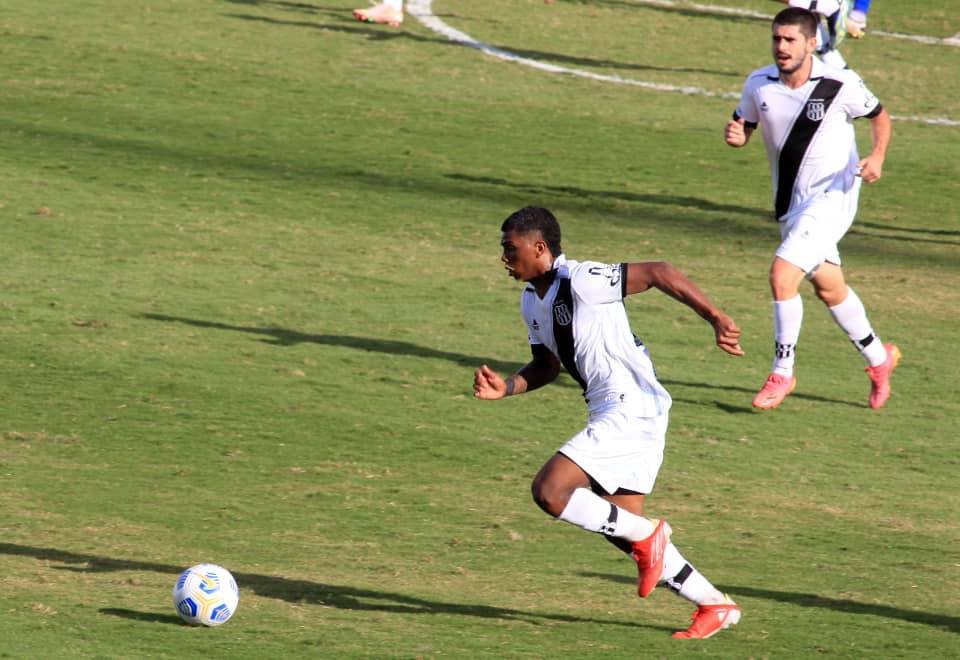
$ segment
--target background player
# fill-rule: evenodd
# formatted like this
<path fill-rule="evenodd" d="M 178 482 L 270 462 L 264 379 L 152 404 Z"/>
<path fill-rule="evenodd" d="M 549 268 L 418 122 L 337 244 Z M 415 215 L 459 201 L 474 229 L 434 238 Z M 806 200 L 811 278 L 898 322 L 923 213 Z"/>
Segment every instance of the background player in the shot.
<path fill-rule="evenodd" d="M 775 216 L 779 222 L 782 240 L 769 273 L 773 297 L 775 348 L 772 372 L 752 403 L 756 408 L 767 409 L 777 407 L 795 387 L 794 361 L 803 315 L 799 286 L 804 277 L 811 281 L 817 296 L 827 305 L 832 316 L 866 359 L 871 386 L 869 406 L 881 408 L 890 396 L 890 375 L 900 359 L 899 349 L 893 344 L 882 345 L 872 328 L 861 300 L 845 283 L 837 245 L 852 223 L 856 212 L 861 181 L 874 182 L 880 178 L 891 133 L 891 123 L 888 113 L 853 71 L 833 69 L 812 56 L 816 48 L 816 16 L 803 8 L 789 8 L 779 12 L 772 24 L 772 47 L 775 64 L 756 70 L 747 78 L 739 106 L 724 130 L 728 146 L 744 147 L 758 124 L 762 129 L 774 184 Z M 866 158 L 858 158 L 852 121 L 860 116 L 870 118 L 874 148 Z"/>
<path fill-rule="evenodd" d="M 534 358 L 506 380 L 484 364 L 475 372 L 474 393 L 478 399 L 494 400 L 534 390 L 556 379 L 562 364 L 581 386 L 590 412 L 586 428 L 571 438 L 539 471 L 532 484 L 533 499 L 547 514 L 601 535 L 638 561 L 638 594 L 645 598 L 662 580 L 674 591 L 698 605 L 692 626 L 673 635 L 679 638 L 706 638 L 739 621 L 741 609 L 688 563 L 670 541 L 671 527 L 663 520 L 651 520 L 643 516 L 644 496 L 652 490 L 661 463 L 671 397 L 657 380 L 645 346 L 632 334 L 623 301 L 626 296 L 655 287 L 692 308 L 714 327 L 717 345 L 730 354 L 741 355 L 738 327 L 680 272 L 664 262 L 609 264 L 570 261 L 562 254 L 560 226 L 548 209 L 528 207 L 511 214 L 501 226 L 502 260 L 512 278 L 528 283 L 521 295 L 521 308 Z"/>
<path fill-rule="evenodd" d="M 847 18 L 849 9 L 847 0 L 775 0 L 780 3 L 809 10 L 818 16 L 817 43 L 816 52 L 824 62 L 838 68 L 847 68 L 847 63 L 839 51 L 839 46 L 848 33 Z"/>
<path fill-rule="evenodd" d="M 870 8 L 871 0 L 855 0 L 853 8 L 849 12 L 847 20 L 847 30 L 849 35 L 858 39 L 863 37 L 866 31 L 867 23 L 867 18 Z"/>
<path fill-rule="evenodd" d="M 402 23 L 404 19 L 403 10 L 403 0 L 384 0 L 384 2 L 365 9 L 357 9 L 353 10 L 353 14 L 356 19 L 361 21 L 368 22 L 386 24 L 392 27 L 399 27 Z"/>

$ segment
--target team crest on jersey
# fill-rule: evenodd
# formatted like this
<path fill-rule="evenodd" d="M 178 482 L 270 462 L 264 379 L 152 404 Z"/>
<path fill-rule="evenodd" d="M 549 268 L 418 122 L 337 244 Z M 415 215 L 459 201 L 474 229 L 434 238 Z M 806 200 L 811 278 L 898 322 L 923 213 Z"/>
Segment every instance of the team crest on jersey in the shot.
<path fill-rule="evenodd" d="M 554 319 L 557 324 L 561 326 L 568 326 L 572 320 L 572 315 L 569 308 L 566 303 L 561 301 L 554 304 L 553 311 Z"/>
<path fill-rule="evenodd" d="M 806 117 L 812 121 L 820 121 L 823 119 L 825 112 L 825 99 L 809 99 L 806 106 Z"/>

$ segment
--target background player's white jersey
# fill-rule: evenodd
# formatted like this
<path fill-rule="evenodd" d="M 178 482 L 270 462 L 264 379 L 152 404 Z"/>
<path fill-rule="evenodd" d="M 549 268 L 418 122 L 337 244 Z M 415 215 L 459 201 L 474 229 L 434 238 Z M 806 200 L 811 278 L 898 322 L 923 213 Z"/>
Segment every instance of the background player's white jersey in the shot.
<path fill-rule="evenodd" d="M 614 402 L 628 404 L 639 417 L 655 417 L 667 412 L 671 404 L 670 396 L 656 378 L 653 366 L 645 347 L 638 341 L 632 332 L 623 302 L 626 284 L 625 264 L 610 265 L 596 262 L 577 262 L 560 255 L 554 262 L 556 276 L 544 298 L 540 299 L 531 284 L 521 294 L 521 313 L 527 325 L 530 344 L 543 344 L 555 355 L 584 389 L 584 396 L 591 411 L 598 411 Z"/>
<path fill-rule="evenodd" d="M 850 70 L 833 69 L 814 57 L 810 80 L 795 90 L 781 83 L 777 66 L 771 65 L 754 71 L 747 79 L 735 117 L 742 117 L 748 127 L 760 126 L 770 164 L 777 219 L 800 211 L 820 195 L 828 191 L 854 192 L 859 183 L 856 173 L 859 158 L 857 153 L 853 120 L 859 117 L 876 115 L 881 109 L 878 99 L 870 92 L 857 74 Z"/>
<path fill-rule="evenodd" d="M 840 10 L 841 6 L 839 0 L 789 0 L 787 4 L 792 7 L 797 7 L 809 10 L 823 16 L 829 16 Z"/>

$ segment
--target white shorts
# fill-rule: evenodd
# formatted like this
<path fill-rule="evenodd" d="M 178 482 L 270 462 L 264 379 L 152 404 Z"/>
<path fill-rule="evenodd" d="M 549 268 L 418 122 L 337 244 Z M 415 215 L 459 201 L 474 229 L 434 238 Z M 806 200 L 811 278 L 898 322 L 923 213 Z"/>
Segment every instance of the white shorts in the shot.
<path fill-rule="evenodd" d="M 663 459 L 665 437 L 668 424 L 668 413 L 655 418 L 634 416 L 628 406 L 614 406 L 606 410 L 592 415 L 584 429 L 572 437 L 558 451 L 572 460 L 609 494 L 613 494 L 620 488 L 644 494 L 651 493 Z"/>
<path fill-rule="evenodd" d="M 850 228 L 856 212 L 860 184 L 858 179 L 851 189 L 845 193 L 839 190 L 829 191 L 798 211 L 788 216 L 779 223 L 782 241 L 776 252 L 777 256 L 800 268 L 809 276 L 825 261 L 838 265 L 841 263 L 838 247 L 839 242 Z"/>

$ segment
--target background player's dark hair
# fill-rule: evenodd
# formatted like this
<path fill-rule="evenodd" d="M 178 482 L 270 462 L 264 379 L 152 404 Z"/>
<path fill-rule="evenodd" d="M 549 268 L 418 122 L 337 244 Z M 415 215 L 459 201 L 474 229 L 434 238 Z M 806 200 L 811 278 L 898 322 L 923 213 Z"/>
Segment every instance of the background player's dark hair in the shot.
<path fill-rule="evenodd" d="M 561 232 L 559 224 L 554 215 L 545 208 L 529 206 L 521 209 L 510 215 L 503 223 L 501 227 L 501 232 L 515 232 L 519 234 L 527 234 L 533 232 L 539 232 L 553 255 L 558 256 L 562 253 L 561 242 Z"/>
<path fill-rule="evenodd" d="M 777 26 L 788 26 L 793 25 L 800 27 L 800 32 L 808 39 L 816 36 L 819 21 L 815 13 L 799 7 L 789 7 L 779 12 L 773 19 L 772 25 Z"/>

